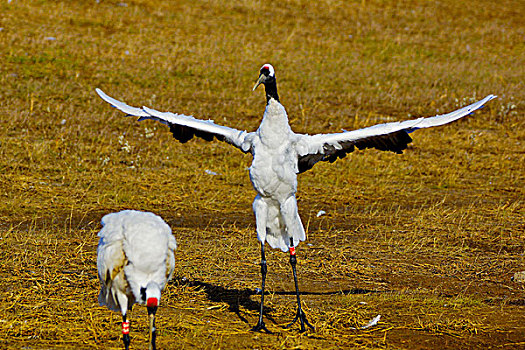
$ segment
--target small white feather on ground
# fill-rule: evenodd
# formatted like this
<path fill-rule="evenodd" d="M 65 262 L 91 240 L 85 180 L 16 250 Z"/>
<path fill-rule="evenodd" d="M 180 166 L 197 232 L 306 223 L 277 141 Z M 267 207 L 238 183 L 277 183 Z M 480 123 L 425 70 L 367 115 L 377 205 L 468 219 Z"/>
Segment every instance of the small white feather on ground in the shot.
<path fill-rule="evenodd" d="M 377 316 L 370 320 L 366 325 L 359 327 L 359 329 L 366 329 L 377 325 L 381 317 L 381 315 L 377 315 Z M 352 327 L 349 329 L 358 329 L 353 327 Z"/>

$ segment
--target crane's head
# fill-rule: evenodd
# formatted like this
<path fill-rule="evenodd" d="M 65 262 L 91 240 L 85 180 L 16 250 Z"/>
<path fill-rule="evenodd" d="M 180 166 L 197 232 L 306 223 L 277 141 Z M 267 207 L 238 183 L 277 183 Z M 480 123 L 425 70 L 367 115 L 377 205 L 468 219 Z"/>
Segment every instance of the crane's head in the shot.
<path fill-rule="evenodd" d="M 276 81 L 274 67 L 270 64 L 265 64 L 261 67 L 259 77 L 253 89 L 254 91 L 262 83 L 265 87 L 266 96 L 268 104 L 271 99 L 279 101 L 279 97 L 277 91 Z"/>
<path fill-rule="evenodd" d="M 261 68 L 259 77 L 254 87 L 253 86 L 253 91 L 261 84 L 265 85 L 270 82 L 275 81 L 275 72 L 273 66 L 270 64 L 264 64 Z"/>
<path fill-rule="evenodd" d="M 142 287 L 140 290 L 141 294 L 142 302 L 145 303 L 148 308 L 153 308 L 157 307 L 160 301 L 161 293 L 161 289 L 159 285 L 155 282 L 150 281 L 147 285 L 146 287 Z"/>

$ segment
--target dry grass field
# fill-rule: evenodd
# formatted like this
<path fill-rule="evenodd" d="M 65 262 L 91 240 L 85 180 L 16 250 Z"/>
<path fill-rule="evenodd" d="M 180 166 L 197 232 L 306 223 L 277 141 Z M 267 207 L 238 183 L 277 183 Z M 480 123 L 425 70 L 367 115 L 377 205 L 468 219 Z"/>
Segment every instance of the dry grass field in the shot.
<path fill-rule="evenodd" d="M 121 349 L 120 315 L 97 305 L 96 237 L 103 214 L 124 209 L 153 210 L 169 223 L 179 243 L 175 276 L 166 289 L 158 314 L 158 346 L 163 349 L 299 349 L 374 348 L 407 349 L 525 348 L 525 286 L 510 277 L 525 269 L 525 21 L 525 4 L 521 1 L 332 0 L 228 1 L 79 0 L 75 1 L 0 0 L 0 348 L 9 349 Z M 271 334 L 249 332 L 257 321 L 260 283 L 259 248 L 250 204 L 255 196 L 247 175 L 251 157 L 224 143 L 193 140 L 183 145 L 172 139 L 167 127 L 151 121 L 139 123 L 109 107 L 95 93 L 96 86 L 130 104 L 180 112 L 249 131 L 257 128 L 266 105 L 262 90 L 251 91 L 261 65 L 268 62 L 275 66 L 280 95 L 295 132 L 318 133 L 353 129 L 384 122 L 445 113 L 491 93 L 500 96 L 474 115 L 445 127 L 414 132 L 414 141 L 402 156 L 373 150 L 355 152 L 333 164 L 321 164 L 299 177 L 298 202 L 309 239 L 298 247 L 298 276 L 306 313 L 317 330 L 299 334 L 299 327 L 283 328 L 295 315 L 294 285 L 287 254 L 268 249 L 268 293 L 265 314 Z M 132 349 L 147 348 L 147 320 L 145 308 L 136 307 L 131 315 Z M 356 331 L 379 313 L 382 317 L 377 326 Z"/>

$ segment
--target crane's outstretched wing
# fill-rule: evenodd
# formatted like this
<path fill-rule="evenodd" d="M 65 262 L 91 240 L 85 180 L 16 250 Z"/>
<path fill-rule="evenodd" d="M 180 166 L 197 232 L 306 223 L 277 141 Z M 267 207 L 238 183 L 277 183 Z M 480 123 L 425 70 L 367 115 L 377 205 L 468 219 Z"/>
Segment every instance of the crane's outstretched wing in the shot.
<path fill-rule="evenodd" d="M 356 146 L 358 149 L 375 148 L 381 150 L 401 153 L 412 140 L 408 134 L 418 129 L 443 125 L 452 122 L 472 113 L 476 110 L 483 107 L 485 103 L 497 97 L 493 95 L 489 95 L 483 99 L 470 105 L 447 114 L 426 118 L 381 124 L 357 130 L 339 133 L 329 134 L 305 135 L 299 144 L 298 150 L 299 156 L 298 162 L 299 174 L 310 169 L 319 161 L 326 161 L 333 162 L 339 158 L 345 157 L 347 153 L 353 152 Z"/>
<path fill-rule="evenodd" d="M 183 143 L 187 142 L 195 136 L 202 138 L 208 141 L 212 141 L 214 137 L 218 139 L 229 143 L 235 146 L 245 153 L 251 151 L 251 144 L 248 135 L 253 134 L 231 128 L 219 125 L 210 120 L 201 120 L 190 116 L 168 112 L 162 112 L 146 107 L 138 108 L 130 106 L 107 95 L 101 90 L 97 88 L 96 91 L 100 97 L 114 107 L 125 113 L 129 116 L 135 116 L 139 117 L 138 121 L 149 119 L 155 120 L 169 126 L 174 138 Z"/>

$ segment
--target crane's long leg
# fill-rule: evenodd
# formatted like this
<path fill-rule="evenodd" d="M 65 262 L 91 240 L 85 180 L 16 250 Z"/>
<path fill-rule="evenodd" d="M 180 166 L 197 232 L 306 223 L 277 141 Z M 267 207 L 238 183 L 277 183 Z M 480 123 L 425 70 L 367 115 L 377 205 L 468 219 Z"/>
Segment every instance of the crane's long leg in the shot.
<path fill-rule="evenodd" d="M 297 259 L 294 244 L 294 238 L 300 241 L 305 239 L 305 234 L 303 226 L 298 213 L 297 202 L 295 196 L 292 195 L 283 202 L 281 204 L 281 214 L 286 226 L 286 231 L 290 239 L 290 244 L 289 248 L 290 256 L 290 263 L 292 267 L 293 274 L 298 307 L 296 316 L 294 319 L 286 328 L 290 327 L 299 319 L 301 323 L 301 332 L 306 331 L 305 324 L 314 330 L 314 328 L 307 320 L 301 306 L 296 270 Z"/>
<path fill-rule="evenodd" d="M 257 324 L 252 329 L 252 331 L 259 331 L 263 330 L 268 333 L 272 333 L 266 328 L 263 318 L 264 299 L 265 287 L 265 283 L 267 271 L 267 267 L 264 247 L 266 238 L 267 230 L 268 209 L 268 205 L 264 199 L 259 195 L 257 195 L 253 203 L 253 208 L 256 219 L 256 227 L 258 238 L 261 243 L 261 271 L 262 281 L 261 296 L 260 309 L 259 320 Z"/>
<path fill-rule="evenodd" d="M 130 337 L 129 333 L 130 331 L 130 322 L 128 321 L 127 320 L 126 314 L 123 314 L 122 329 L 123 340 L 125 348 L 125 350 L 129 350 L 130 341 Z"/>
<path fill-rule="evenodd" d="M 252 331 L 259 331 L 263 330 L 267 332 L 267 333 L 271 333 L 266 327 L 264 322 L 263 319 L 264 297 L 265 289 L 265 282 L 267 271 L 267 267 L 266 260 L 265 256 L 264 243 L 261 243 L 261 271 L 262 281 L 261 296 L 260 309 L 259 320 L 257 324 L 257 325 L 252 328 Z"/>
<path fill-rule="evenodd" d="M 297 320 L 300 320 L 301 326 L 301 332 L 306 332 L 305 324 L 314 330 L 314 328 L 308 321 L 305 314 L 302 309 L 299 292 L 298 285 L 296 270 L 297 259 L 293 241 L 293 238 L 291 238 L 289 253 L 290 251 L 290 263 L 292 267 L 293 274 L 298 307 L 297 308 L 297 313 L 293 321 L 285 327 L 287 328 L 291 327 Z"/>
<path fill-rule="evenodd" d="M 149 350 L 155 350 L 156 348 L 155 342 L 156 340 L 155 316 L 155 314 L 157 309 L 157 305 L 154 306 L 148 306 L 147 308 L 149 319 Z"/>
<path fill-rule="evenodd" d="M 131 310 L 129 306 L 129 299 L 125 294 L 120 292 L 116 292 L 115 298 L 121 310 L 123 322 L 122 320 L 122 331 L 123 341 L 125 348 L 125 350 L 129 350 L 130 342 L 130 323 L 127 319 L 128 308 Z"/>

